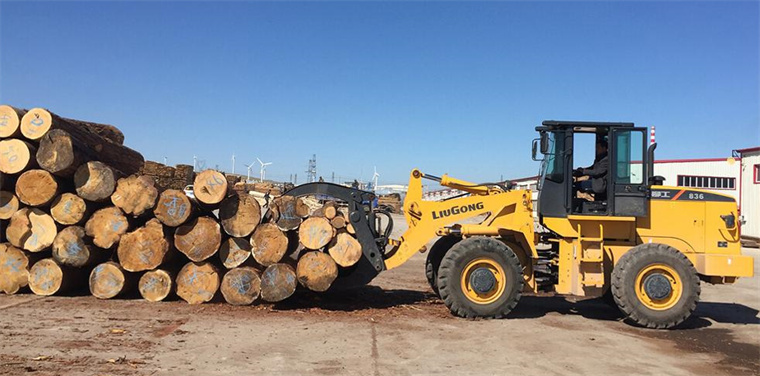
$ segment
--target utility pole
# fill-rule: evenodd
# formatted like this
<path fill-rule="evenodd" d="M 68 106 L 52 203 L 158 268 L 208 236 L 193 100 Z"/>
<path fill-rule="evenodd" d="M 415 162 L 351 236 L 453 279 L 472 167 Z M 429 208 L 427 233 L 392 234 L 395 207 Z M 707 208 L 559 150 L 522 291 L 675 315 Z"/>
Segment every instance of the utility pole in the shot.
<path fill-rule="evenodd" d="M 313 155 L 312 159 L 310 159 L 308 164 L 308 168 L 306 172 L 307 174 L 307 183 L 316 182 L 317 180 L 317 171 L 316 158 L 316 154 L 313 154 Z"/>
<path fill-rule="evenodd" d="M 295 174 L 294 177 L 294 185 L 295 185 L 299 184 L 297 182 L 297 174 Z"/>
<path fill-rule="evenodd" d="M 331 182 L 334 183 L 335 183 L 335 174 L 336 173 L 332 172 Z"/>

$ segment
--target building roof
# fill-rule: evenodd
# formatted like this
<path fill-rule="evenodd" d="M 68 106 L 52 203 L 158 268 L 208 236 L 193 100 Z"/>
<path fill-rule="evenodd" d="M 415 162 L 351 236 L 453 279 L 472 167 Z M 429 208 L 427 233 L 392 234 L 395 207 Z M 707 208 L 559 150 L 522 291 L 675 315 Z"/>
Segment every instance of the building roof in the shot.
<path fill-rule="evenodd" d="M 757 146 L 755 147 L 746 148 L 742 149 L 736 149 L 735 151 L 739 152 L 740 153 L 744 153 L 755 152 L 760 151 L 760 146 Z"/>

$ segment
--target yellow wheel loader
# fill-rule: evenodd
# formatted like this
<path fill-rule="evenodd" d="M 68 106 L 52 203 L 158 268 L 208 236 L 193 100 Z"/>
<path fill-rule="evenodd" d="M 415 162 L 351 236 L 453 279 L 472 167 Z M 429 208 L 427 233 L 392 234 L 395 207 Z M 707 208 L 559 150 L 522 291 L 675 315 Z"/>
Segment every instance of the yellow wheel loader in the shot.
<path fill-rule="evenodd" d="M 312 183 L 299 186 L 285 194 L 294 196 L 329 195 L 348 204 L 350 220 L 363 249 L 364 257 L 354 268 L 342 272 L 338 286 L 346 287 L 366 284 L 380 272 L 400 266 L 417 252 L 427 252 L 426 274 L 431 287 L 455 315 L 463 317 L 503 318 L 517 305 L 522 294 L 544 291 L 583 297 L 611 297 L 627 319 L 636 324 L 652 328 L 670 328 L 685 321 L 695 309 L 700 293 L 700 281 L 716 284 L 735 282 L 738 277 L 753 276 L 753 259 L 742 255 L 736 203 L 732 197 L 696 189 L 663 185 L 663 178 L 653 174 L 655 144 L 646 147 L 646 128 L 637 128 L 631 123 L 546 121 L 536 128 L 540 136 L 533 143 L 533 159 L 541 161 L 538 200 L 534 211 L 531 191 L 514 189 L 508 182 L 473 183 L 446 176 L 436 177 L 413 169 L 403 207 L 408 229 L 399 239 L 391 239 L 392 221 L 390 215 L 371 207 L 375 197 L 372 193 L 327 183 Z M 584 191 L 574 175 L 575 139 L 584 133 L 606 143 L 608 166 L 603 174 L 594 176 L 596 186 L 593 195 Z M 423 180 L 433 180 L 442 186 L 461 190 L 465 194 L 439 202 L 423 200 Z M 429 250 L 425 245 L 439 237 Z"/>

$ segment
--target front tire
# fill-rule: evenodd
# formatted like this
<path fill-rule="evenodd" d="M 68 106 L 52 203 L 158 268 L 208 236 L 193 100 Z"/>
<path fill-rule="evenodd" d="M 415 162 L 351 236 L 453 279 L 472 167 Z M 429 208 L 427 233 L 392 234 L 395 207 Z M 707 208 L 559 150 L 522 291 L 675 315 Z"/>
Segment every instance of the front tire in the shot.
<path fill-rule="evenodd" d="M 443 258 L 450 248 L 459 241 L 461 240 L 461 237 L 453 236 L 448 236 L 442 237 L 435 242 L 428 253 L 426 260 L 425 273 L 430 286 L 434 293 L 440 297 L 440 294 L 437 285 L 437 281 L 438 271 Z"/>
<path fill-rule="evenodd" d="M 441 298 L 454 315 L 467 318 L 503 318 L 516 306 L 521 296 L 524 282 L 521 265 L 518 258 L 512 249 L 496 239 L 484 237 L 474 237 L 463 240 L 456 244 L 445 254 L 438 271 L 437 284 Z"/>
<path fill-rule="evenodd" d="M 617 306 L 629 320 L 638 325 L 649 328 L 671 328 L 685 321 L 695 309 L 701 292 L 700 282 L 695 268 L 685 255 L 672 247 L 662 244 L 649 243 L 638 245 L 622 256 L 615 266 L 612 275 L 612 294 Z"/>

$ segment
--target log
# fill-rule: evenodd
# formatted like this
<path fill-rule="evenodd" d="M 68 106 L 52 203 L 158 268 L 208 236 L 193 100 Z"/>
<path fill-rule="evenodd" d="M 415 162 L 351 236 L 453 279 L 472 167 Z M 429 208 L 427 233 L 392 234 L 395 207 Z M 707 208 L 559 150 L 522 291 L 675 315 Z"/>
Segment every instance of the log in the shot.
<path fill-rule="evenodd" d="M 362 251 L 360 243 L 352 236 L 347 233 L 339 233 L 328 248 L 328 252 L 337 264 L 343 267 L 349 267 L 357 263 L 362 256 Z"/>
<path fill-rule="evenodd" d="M 294 293 L 298 282 L 295 271 L 289 264 L 278 263 L 267 267 L 261 276 L 261 295 L 262 299 L 268 302 L 278 302 L 288 298 Z"/>
<path fill-rule="evenodd" d="M 55 198 L 51 204 L 50 213 L 54 220 L 60 224 L 65 225 L 75 225 L 81 223 L 87 217 L 88 211 L 88 207 L 84 199 L 72 193 L 63 193 Z"/>
<path fill-rule="evenodd" d="M 186 224 L 180 226 L 175 230 L 174 239 L 175 247 L 184 254 L 191 260 L 195 262 L 200 262 L 206 260 L 217 252 L 221 244 L 221 233 L 219 223 L 214 219 L 210 217 L 199 217 Z"/>
<path fill-rule="evenodd" d="M 309 207 L 304 203 L 302 199 L 290 196 L 281 196 L 273 200 L 274 211 L 276 212 L 276 224 L 284 231 L 296 230 L 303 220 L 309 213 Z"/>
<path fill-rule="evenodd" d="M 184 300 L 191 304 L 200 304 L 210 301 L 214 297 L 220 286 L 220 277 L 215 267 L 210 263 L 199 263 L 189 262 L 180 271 L 177 276 L 176 282 L 177 286 L 177 295 Z"/>
<path fill-rule="evenodd" d="M 335 230 L 328 219 L 321 217 L 310 217 L 301 224 L 298 231 L 299 236 L 299 240 L 307 249 L 318 250 L 328 245 L 335 235 Z"/>
<path fill-rule="evenodd" d="M 113 137 L 103 132 L 99 134 L 88 125 L 96 124 L 62 118 L 41 108 L 33 108 L 22 117 L 20 128 L 25 138 L 32 140 L 40 140 L 50 129 L 60 129 L 66 131 L 70 136 L 75 146 L 80 150 L 87 153 L 87 158 L 101 161 L 128 175 L 137 173 L 143 165 L 144 159 L 141 154 L 119 143 L 108 139 L 110 136 L 114 141 L 119 141 L 119 137 Z"/>
<path fill-rule="evenodd" d="M 97 249 L 86 235 L 84 228 L 79 226 L 69 226 L 60 231 L 55 238 L 52 247 L 52 253 L 53 259 L 60 264 L 77 268 L 91 265 L 103 260 L 108 254 L 106 251 Z"/>
<path fill-rule="evenodd" d="M 22 288 L 28 285 L 29 271 L 31 264 L 29 257 L 24 251 L 10 244 L 4 243 L 0 243 L 0 290 L 7 294 L 15 294 Z"/>
<path fill-rule="evenodd" d="M 305 287 L 313 291 L 322 292 L 327 291 L 338 276 L 338 268 L 331 256 L 325 253 L 316 251 L 310 251 L 301 256 L 297 265 L 296 272 L 298 281 Z"/>
<path fill-rule="evenodd" d="M 220 289 L 226 302 L 233 305 L 250 305 L 259 297 L 261 290 L 261 281 L 259 273 L 254 267 L 239 267 L 231 270 L 226 273 L 222 280 Z"/>
<path fill-rule="evenodd" d="M 155 188 L 153 179 L 147 176 L 139 175 L 134 175 L 118 180 L 117 186 L 114 192 L 111 196 L 111 200 L 114 205 L 122 209 L 123 213 L 139 216 L 155 207 L 158 196 L 158 190 Z"/>
<path fill-rule="evenodd" d="M 44 296 L 50 296 L 62 292 L 70 291 L 82 285 L 82 280 L 80 272 L 69 267 L 61 265 L 51 258 L 46 258 L 35 263 L 29 271 L 29 286 L 34 294 Z"/>
<path fill-rule="evenodd" d="M 95 267 L 90 274 L 89 279 L 89 288 L 92 295 L 100 299 L 110 299 L 127 292 L 133 287 L 133 276 L 128 274 L 116 263 L 112 261 L 108 261 Z"/>
<path fill-rule="evenodd" d="M 219 217 L 224 231 L 229 235 L 235 237 L 244 237 L 250 235 L 261 220 L 261 209 L 257 200 L 246 193 L 242 194 L 236 194 L 228 197 L 221 202 L 219 210 Z"/>
<path fill-rule="evenodd" d="M 104 249 L 109 249 L 120 240 L 121 236 L 125 234 L 129 228 L 129 223 L 119 208 L 113 207 L 106 207 L 95 212 L 85 224 L 86 234 L 93 238 L 93 244 Z"/>
<path fill-rule="evenodd" d="M 22 208 L 14 213 L 6 230 L 6 235 L 9 242 L 15 246 L 34 253 L 42 251 L 51 246 L 57 234 L 57 228 L 51 216 L 36 208 Z"/>
<path fill-rule="evenodd" d="M 250 241 L 251 245 L 251 253 L 256 262 L 263 266 L 268 266 L 279 262 L 283 257 L 288 249 L 288 237 L 281 231 L 277 225 L 270 223 L 266 223 L 260 225 L 255 229 Z"/>
<path fill-rule="evenodd" d="M 161 269 L 156 269 L 144 273 L 139 280 L 138 285 L 138 289 L 141 295 L 144 299 L 153 302 L 163 301 L 172 291 L 176 287 L 171 273 L 169 271 Z"/>
<path fill-rule="evenodd" d="M 15 212 L 19 209 L 19 201 L 15 195 L 11 192 L 7 191 L 0 191 L 0 220 L 5 220 L 10 219 Z"/>
<path fill-rule="evenodd" d="M 20 119 L 26 114 L 27 110 L 12 107 L 8 105 L 0 105 L 0 138 L 7 138 L 16 137 L 21 135 L 20 126 Z"/>
<path fill-rule="evenodd" d="M 352 224 L 350 222 L 346 224 L 346 232 L 352 235 L 355 235 L 355 230 Z"/>
<path fill-rule="evenodd" d="M 219 256 L 222 263 L 227 269 L 232 269 L 241 265 L 250 258 L 252 246 L 248 240 L 243 238 L 237 238 L 231 237 L 222 242 L 219 252 Z"/>
<path fill-rule="evenodd" d="M 70 135 L 63 130 L 55 129 L 50 131 L 41 138 L 39 146 L 36 153 L 37 162 L 40 167 L 57 176 L 66 177 L 71 177 L 76 171 L 79 166 L 87 161 L 88 159 L 84 152 L 75 147 Z"/>
<path fill-rule="evenodd" d="M 228 194 L 228 184 L 224 175 L 218 171 L 210 170 L 204 170 L 198 174 L 194 180 L 193 187 L 195 198 L 200 202 L 209 205 L 215 205 L 220 203 Z"/>
<path fill-rule="evenodd" d="M 78 167 L 74 175 L 74 184 L 78 195 L 87 200 L 95 202 L 101 202 L 110 198 L 115 189 L 117 181 L 121 174 L 102 162 L 96 161 L 91 161 Z"/>
<path fill-rule="evenodd" d="M 338 214 L 331 220 L 330 221 L 331 225 L 336 229 L 341 229 L 345 228 L 347 223 L 346 219 L 342 215 Z"/>
<path fill-rule="evenodd" d="M 179 190 L 169 189 L 161 193 L 158 199 L 154 212 L 155 217 L 165 225 L 172 227 L 176 227 L 183 224 L 190 218 L 194 211 L 193 206 L 190 200 L 183 191 Z"/>
<path fill-rule="evenodd" d="M 132 232 L 124 234 L 120 240 L 117 249 L 117 253 L 120 264 L 124 270 L 131 272 L 137 272 L 155 269 L 168 260 L 171 256 L 170 251 L 171 249 L 170 238 L 165 234 L 163 225 L 157 219 L 153 218 L 148 221 L 144 226 Z"/>
<path fill-rule="evenodd" d="M 58 188 L 58 184 L 53 176 L 48 171 L 37 169 L 25 171 L 18 179 L 16 183 L 15 189 L 18 199 L 23 203 L 30 206 L 43 206 L 51 202 L 57 194 Z"/>
<path fill-rule="evenodd" d="M 0 172 L 7 174 L 16 174 L 33 168 L 37 166 L 35 155 L 37 151 L 35 147 L 29 143 L 18 139 L 6 139 L 0 141 Z"/>
<path fill-rule="evenodd" d="M 337 214 L 337 208 L 335 203 L 331 201 L 329 201 L 324 204 L 323 209 L 324 217 L 328 219 L 329 220 L 333 219 Z"/>

